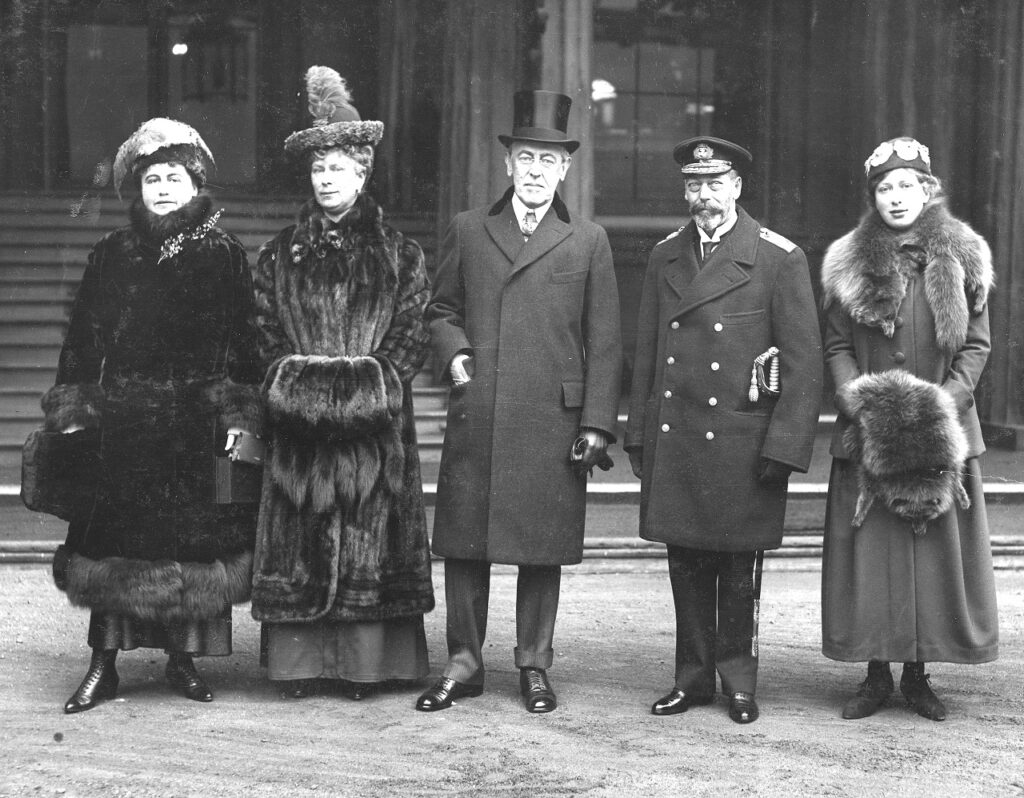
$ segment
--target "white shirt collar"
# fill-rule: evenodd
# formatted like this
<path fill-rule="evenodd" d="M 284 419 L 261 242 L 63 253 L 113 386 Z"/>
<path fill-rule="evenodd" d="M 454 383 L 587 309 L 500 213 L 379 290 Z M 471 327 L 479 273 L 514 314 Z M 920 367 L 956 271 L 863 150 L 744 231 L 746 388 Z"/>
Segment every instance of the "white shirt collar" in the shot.
<path fill-rule="evenodd" d="M 544 205 L 534 208 L 529 208 L 519 199 L 518 195 L 513 193 L 512 200 L 513 209 L 520 226 L 522 229 L 526 213 L 530 210 L 534 211 L 538 225 L 552 204 L 553 199 Z"/>
<path fill-rule="evenodd" d="M 709 236 L 701 227 L 697 226 L 699 237 L 701 243 L 719 243 L 724 235 L 733 229 L 738 220 L 738 212 L 730 220 L 724 223 L 714 230 L 713 234 Z"/>

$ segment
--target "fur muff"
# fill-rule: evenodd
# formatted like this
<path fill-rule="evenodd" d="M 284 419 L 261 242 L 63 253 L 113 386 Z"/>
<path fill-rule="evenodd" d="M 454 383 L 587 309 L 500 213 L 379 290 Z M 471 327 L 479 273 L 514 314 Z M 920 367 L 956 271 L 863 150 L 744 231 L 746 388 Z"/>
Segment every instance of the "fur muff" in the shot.
<path fill-rule="evenodd" d="M 252 603 L 253 617 L 265 622 L 372 621 L 416 616 L 433 608 L 430 560 L 411 395 L 407 386 L 425 359 L 429 337 L 422 317 L 429 289 L 420 246 L 384 224 L 382 210 L 364 193 L 341 219 L 333 223 L 312 200 L 301 209 L 299 220 L 261 248 L 256 273 L 258 320 L 266 375 L 268 455 L 258 522 Z"/>
<path fill-rule="evenodd" d="M 845 443 L 858 466 L 859 495 L 852 525 L 860 527 L 876 498 L 893 513 L 910 522 L 915 533 L 925 533 L 927 522 L 947 512 L 956 500 L 965 509 L 971 505 L 962 482 L 968 442 L 959 421 L 953 398 L 940 387 L 899 369 L 860 376 L 842 388 L 843 401 L 855 421 L 845 432 Z"/>
<path fill-rule="evenodd" d="M 56 384 L 42 396 L 41 405 L 45 415 L 44 427 L 49 431 L 62 431 L 73 426 L 81 426 L 87 428 L 99 428 L 103 414 L 104 391 L 97 383 L 81 383 L 79 384 Z"/>
<path fill-rule="evenodd" d="M 250 596 L 253 558 L 251 552 L 244 552 L 207 563 L 179 562 L 168 560 L 145 561 L 116 557 L 109 557 L 97 560 L 78 554 L 72 554 L 66 561 L 66 573 L 55 574 L 55 582 L 64 589 L 71 604 L 100 612 L 121 614 L 145 621 L 165 623 L 200 620 L 216 616 L 229 606 L 247 601 Z"/>
<path fill-rule="evenodd" d="M 897 313 L 906 293 L 908 278 L 912 271 L 922 268 L 926 297 L 934 315 L 936 339 L 940 347 L 949 352 L 956 352 L 965 342 L 970 314 L 981 314 L 994 283 L 994 274 L 989 245 L 966 224 L 950 215 L 943 199 L 937 199 L 928 205 L 910 230 L 900 231 L 888 228 L 875 209 L 864 215 L 858 227 L 829 246 L 822 264 L 822 282 L 825 308 L 836 301 L 849 313 L 855 322 L 881 329 L 887 337 L 893 337 Z"/>
<path fill-rule="evenodd" d="M 312 355 L 292 355 L 279 361 L 268 373 L 266 399 L 270 418 L 276 429 L 317 439 L 342 440 L 358 439 L 389 427 L 402 410 L 403 389 L 397 374 L 386 358 L 369 356 L 343 357 L 329 357 Z"/>

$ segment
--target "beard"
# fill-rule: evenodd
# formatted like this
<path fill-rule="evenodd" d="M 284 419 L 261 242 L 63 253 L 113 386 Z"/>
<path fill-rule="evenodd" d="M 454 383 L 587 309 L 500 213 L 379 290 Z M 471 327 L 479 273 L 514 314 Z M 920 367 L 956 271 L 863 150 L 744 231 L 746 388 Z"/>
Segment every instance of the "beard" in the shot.
<path fill-rule="evenodd" d="M 699 201 L 691 204 L 690 211 L 692 217 L 697 225 L 706 232 L 710 234 L 725 221 L 726 213 L 725 209 L 719 203 L 712 201 Z"/>

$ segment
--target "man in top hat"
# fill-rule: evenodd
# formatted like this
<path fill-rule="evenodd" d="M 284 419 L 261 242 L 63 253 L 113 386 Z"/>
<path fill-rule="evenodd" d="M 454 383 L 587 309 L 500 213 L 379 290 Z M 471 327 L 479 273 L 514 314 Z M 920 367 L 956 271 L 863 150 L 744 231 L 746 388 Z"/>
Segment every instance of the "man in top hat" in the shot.
<path fill-rule="evenodd" d="M 823 372 L 819 326 L 806 260 L 798 246 L 758 224 L 737 204 L 752 157 L 747 150 L 723 139 L 702 136 L 681 142 L 673 152 L 683 174 L 683 191 L 691 222 L 659 243 L 651 253 L 640 305 L 631 399 L 624 445 L 636 476 L 642 480 L 640 536 L 666 543 L 676 616 L 675 687 L 651 707 L 654 715 L 671 715 L 714 700 L 717 670 L 733 721 L 746 724 L 757 719 L 758 617 L 762 552 L 781 545 L 789 474 L 808 469 L 817 422 Z"/>
<path fill-rule="evenodd" d="M 552 647 L 562 565 L 580 563 L 582 556 L 587 474 L 595 465 L 608 465 L 606 448 L 613 440 L 620 381 L 621 351 L 617 288 L 607 236 L 600 226 L 571 216 L 555 189 L 567 172 L 578 143 L 565 135 L 571 99 L 548 91 L 528 91 L 515 94 L 513 134 L 498 138 L 507 148 L 505 162 L 512 185 L 496 204 L 456 215 L 443 240 L 433 295 L 426 312 L 436 358 L 451 388 L 432 543 L 434 553 L 444 557 L 449 660 L 440 679 L 419 697 L 416 707 L 423 712 L 448 708 L 457 698 L 480 695 L 484 684 L 483 646 L 487 620 L 490 566 L 494 563 L 519 565 L 516 610 L 517 644 L 514 655 L 525 705 L 530 712 L 548 712 L 556 708 L 556 697 L 545 673 L 554 659 Z"/>

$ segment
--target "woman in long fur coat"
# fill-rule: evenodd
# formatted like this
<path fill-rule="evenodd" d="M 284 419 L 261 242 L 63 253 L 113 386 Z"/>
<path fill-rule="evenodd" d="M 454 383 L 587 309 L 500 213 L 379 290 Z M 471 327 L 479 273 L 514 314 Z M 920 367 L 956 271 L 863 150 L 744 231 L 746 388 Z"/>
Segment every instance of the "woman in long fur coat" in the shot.
<path fill-rule="evenodd" d="M 883 141 L 865 164 L 871 208 L 857 227 L 828 249 L 821 269 L 826 316 L 825 359 L 834 379 L 839 416 L 831 447 L 833 462 L 827 503 L 823 566 L 823 653 L 834 660 L 868 662 L 868 676 L 842 710 L 846 719 L 872 715 L 895 690 L 889 662 L 904 662 L 900 688 L 908 704 L 923 717 L 942 721 L 947 711 L 930 687 L 925 662 L 983 663 L 996 659 L 998 651 L 996 597 L 979 457 L 984 449 L 973 393 L 990 352 L 987 296 L 994 282 L 989 248 L 982 238 L 948 212 L 938 179 L 931 174 L 929 150 L 911 138 Z"/>
<path fill-rule="evenodd" d="M 261 421 L 251 276 L 242 244 L 216 226 L 219 217 L 202 189 L 209 150 L 193 129 L 175 120 L 155 119 L 147 121 L 119 150 L 114 171 L 118 185 L 130 169 L 142 194 L 131 207 L 129 226 L 110 233 L 93 248 L 75 302 L 60 358 L 56 385 L 42 398 L 48 429 L 63 432 L 100 430 L 99 487 L 90 513 L 74 520 L 54 563 L 55 579 L 72 604 L 92 609 L 88 640 L 93 652 L 88 674 L 64 707 L 67 713 L 84 711 L 117 694 L 115 658 L 119 649 L 158 647 L 170 653 L 165 675 L 172 686 L 191 700 L 210 701 L 213 694 L 196 670 L 191 656 L 231 654 L 231 605 L 249 599 L 256 505 L 214 505 L 214 456 L 224 449 L 229 434 L 258 433 Z"/>
<path fill-rule="evenodd" d="M 344 81 L 331 69 L 313 66 L 307 74 L 310 108 L 319 124 L 287 138 L 285 151 L 306 161 L 315 197 L 302 207 L 297 223 L 283 230 L 259 252 L 256 283 L 261 349 L 267 370 L 264 385 L 269 427 L 268 455 L 258 525 L 253 594 L 253 617 L 263 621 L 269 679 L 286 681 L 285 695 L 301 699 L 322 679 L 335 680 L 349 698 L 360 699 L 381 682 L 420 679 L 429 671 L 422 615 L 434 604 L 410 383 L 426 357 L 428 337 L 422 317 L 429 290 L 420 246 L 385 224 L 381 210 L 363 190 L 383 128 L 380 122 L 362 120 L 350 103 Z"/>

